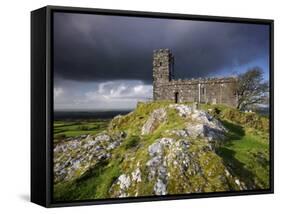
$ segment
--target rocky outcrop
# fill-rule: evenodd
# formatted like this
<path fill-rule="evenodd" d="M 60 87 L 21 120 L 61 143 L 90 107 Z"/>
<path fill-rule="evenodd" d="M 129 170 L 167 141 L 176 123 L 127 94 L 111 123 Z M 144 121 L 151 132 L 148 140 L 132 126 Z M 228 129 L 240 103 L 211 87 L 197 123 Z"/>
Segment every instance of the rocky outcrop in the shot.
<path fill-rule="evenodd" d="M 79 138 L 73 139 L 60 144 L 54 146 L 54 183 L 73 180 L 84 174 L 85 172 L 99 163 L 108 159 L 111 157 L 111 151 L 120 146 L 123 140 L 124 133 L 119 133 L 113 137 L 106 133 L 102 133 L 94 137 L 90 135 Z"/>
<path fill-rule="evenodd" d="M 131 173 L 129 172 L 121 174 L 111 188 L 111 194 L 115 197 L 125 197 L 141 195 L 141 188 L 147 185 L 151 186 L 150 192 L 154 195 L 160 195 L 199 192 L 218 191 L 220 190 L 225 191 L 232 189 L 242 190 L 246 188 L 244 183 L 234 176 L 233 177 L 224 165 L 222 161 L 215 153 L 211 145 L 206 142 L 197 145 L 185 139 L 176 140 L 172 138 L 161 138 L 157 140 L 147 148 L 148 160 L 143 160 L 136 169 L 133 169 Z"/>
<path fill-rule="evenodd" d="M 98 181 L 103 183 L 103 179 L 110 177 L 106 184 L 100 183 L 104 192 L 106 186 L 106 197 L 129 197 L 159 195 L 225 191 L 252 189 L 248 186 L 233 173 L 216 152 L 216 147 L 225 141 L 225 136 L 228 131 L 219 120 L 213 117 L 204 110 L 196 109 L 184 104 L 170 104 L 147 110 L 140 104 L 138 109 L 127 115 L 114 117 L 106 131 L 94 136 L 91 135 L 70 139 L 54 147 L 54 183 L 73 181 L 79 178 L 85 173 L 102 165 L 104 169 L 98 168 L 96 176 L 101 176 Z M 159 128 L 164 131 L 159 133 Z"/>
<path fill-rule="evenodd" d="M 185 136 L 189 136 L 193 138 L 197 138 L 200 137 L 205 139 L 206 140 L 211 142 L 223 140 L 225 135 L 225 132 L 227 132 L 227 129 L 215 118 L 205 111 L 196 109 L 192 109 L 191 107 L 181 104 L 172 104 L 168 107 L 175 109 L 178 113 L 179 115 L 187 120 L 186 127 L 185 129 L 181 130 L 175 130 L 171 131 L 178 135 Z"/>
<path fill-rule="evenodd" d="M 184 117 L 186 117 L 192 114 L 193 110 L 192 110 L 191 106 L 189 106 L 181 104 L 171 104 L 170 103 L 169 108 L 175 109 L 178 112 L 179 116 Z"/>
<path fill-rule="evenodd" d="M 151 180 L 155 180 L 156 181 L 153 188 L 155 194 L 158 195 L 166 195 L 167 193 L 167 184 L 168 178 L 167 171 L 167 161 L 163 154 L 165 150 L 165 147 L 169 148 L 172 143 L 174 143 L 174 140 L 170 138 L 162 138 L 153 143 L 152 145 L 148 147 L 148 152 L 151 159 L 145 164 L 148 168 L 149 173 L 148 174 L 148 178 L 151 182 Z"/>
<path fill-rule="evenodd" d="M 146 150 L 147 158 L 140 159 L 137 164 L 126 162 L 126 166 L 131 166 L 124 171 L 112 185 L 110 192 L 114 197 L 123 197 L 143 195 L 142 188 L 151 188 L 145 191 L 154 195 L 161 195 L 195 192 L 221 191 L 233 189 L 241 190 L 246 188 L 244 183 L 230 173 L 220 158 L 215 152 L 213 143 L 223 141 L 227 130 L 218 120 L 203 110 L 195 109 L 190 106 L 179 104 L 171 104 L 165 108 L 159 108 L 154 110 L 147 119 L 141 129 L 141 135 L 153 135 L 153 131 L 161 124 L 167 123 L 176 118 L 169 118 L 167 113 L 171 110 L 175 110 L 183 122 L 182 128 L 176 129 L 166 129 L 164 134 L 168 137 L 162 137 L 155 140 L 152 144 L 148 145 Z"/>
<path fill-rule="evenodd" d="M 142 135 L 145 135 L 150 133 L 154 131 L 159 125 L 165 121 L 167 117 L 166 112 L 167 111 L 163 108 L 159 108 L 159 109 L 154 110 L 151 114 L 149 118 L 143 126 L 141 132 Z"/>

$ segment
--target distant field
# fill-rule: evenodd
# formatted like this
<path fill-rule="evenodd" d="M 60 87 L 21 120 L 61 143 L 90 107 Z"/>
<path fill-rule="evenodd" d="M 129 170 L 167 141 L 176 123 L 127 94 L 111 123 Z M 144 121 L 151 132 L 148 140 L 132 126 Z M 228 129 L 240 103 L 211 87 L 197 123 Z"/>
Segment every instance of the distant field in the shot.
<path fill-rule="evenodd" d="M 72 121 L 67 121 L 58 120 L 54 121 L 54 143 L 55 143 L 64 138 L 71 137 L 76 137 L 87 134 L 91 134 L 93 135 L 106 129 L 108 124 L 110 120 L 86 120 L 76 121 L 78 120 Z"/>

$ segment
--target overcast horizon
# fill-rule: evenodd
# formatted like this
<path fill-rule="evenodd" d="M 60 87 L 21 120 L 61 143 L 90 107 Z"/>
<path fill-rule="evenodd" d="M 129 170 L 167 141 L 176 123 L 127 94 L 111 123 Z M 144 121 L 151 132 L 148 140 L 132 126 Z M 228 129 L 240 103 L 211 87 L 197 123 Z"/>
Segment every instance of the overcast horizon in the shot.
<path fill-rule="evenodd" d="M 136 17 L 112 16 L 54 12 L 54 110 L 71 110 L 75 111 L 88 110 L 126 110 L 133 109 L 138 101 L 152 100 L 152 55 L 154 49 L 170 48 L 175 58 L 175 77 L 183 79 L 205 77 L 223 77 L 241 73 L 252 67 L 259 66 L 263 71 L 265 80 L 269 80 L 269 25 L 263 25 L 235 23 L 179 20 Z"/>

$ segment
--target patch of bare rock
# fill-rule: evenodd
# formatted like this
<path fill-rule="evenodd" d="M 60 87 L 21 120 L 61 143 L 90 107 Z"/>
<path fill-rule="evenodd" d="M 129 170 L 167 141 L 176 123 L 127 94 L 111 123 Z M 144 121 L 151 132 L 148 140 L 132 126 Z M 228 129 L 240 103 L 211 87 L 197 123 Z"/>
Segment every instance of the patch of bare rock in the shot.
<path fill-rule="evenodd" d="M 69 140 L 63 143 L 55 145 L 53 150 L 54 154 L 54 179 L 55 183 L 63 181 L 67 181 L 72 180 L 80 176 L 84 173 L 89 169 L 93 167 L 97 164 L 110 158 L 111 156 L 111 150 L 112 150 L 121 145 L 122 141 L 123 141 L 124 133 L 119 133 L 121 134 L 112 137 L 105 132 L 94 137 L 90 135 L 84 138 L 76 138 L 72 140 Z"/>
<path fill-rule="evenodd" d="M 161 108 L 154 110 L 150 115 L 148 119 L 144 125 L 143 126 L 141 132 L 142 135 L 150 134 L 152 132 L 162 123 L 164 123 L 167 118 L 167 114 L 165 109 L 164 108 Z"/>

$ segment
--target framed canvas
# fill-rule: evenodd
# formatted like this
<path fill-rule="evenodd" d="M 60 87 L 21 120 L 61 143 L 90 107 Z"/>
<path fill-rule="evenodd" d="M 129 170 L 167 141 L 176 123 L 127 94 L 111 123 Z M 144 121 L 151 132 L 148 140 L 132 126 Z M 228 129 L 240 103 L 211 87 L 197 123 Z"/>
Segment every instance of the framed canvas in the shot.
<path fill-rule="evenodd" d="M 128 11 L 66 7 L 48 6 L 31 12 L 31 202 L 47 207 L 148 201 L 273 193 L 273 20 Z"/>

